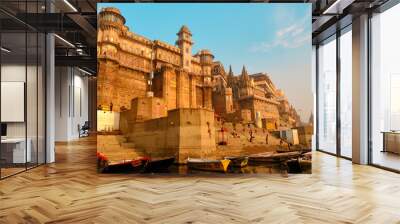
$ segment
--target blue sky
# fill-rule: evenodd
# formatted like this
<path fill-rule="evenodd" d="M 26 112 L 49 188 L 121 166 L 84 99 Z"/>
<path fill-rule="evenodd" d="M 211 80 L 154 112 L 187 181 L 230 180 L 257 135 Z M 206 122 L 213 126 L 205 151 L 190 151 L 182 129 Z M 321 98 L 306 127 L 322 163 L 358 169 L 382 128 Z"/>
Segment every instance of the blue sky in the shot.
<path fill-rule="evenodd" d="M 245 65 L 249 73 L 265 72 L 269 74 L 276 86 L 284 90 L 290 101 L 301 115 L 303 120 L 307 120 L 313 108 L 313 101 L 311 85 L 311 4 L 273 4 L 255 3 L 251 4 L 189 3 L 160 4 L 154 3 L 98 3 L 98 10 L 110 6 L 118 8 L 126 19 L 126 24 L 130 30 L 151 39 L 158 39 L 174 45 L 177 38 L 176 34 L 182 25 L 188 26 L 193 35 L 193 54 L 202 49 L 209 49 L 214 54 L 215 58 L 223 63 L 227 71 L 231 64 L 235 74 L 240 74 L 243 65 Z"/>

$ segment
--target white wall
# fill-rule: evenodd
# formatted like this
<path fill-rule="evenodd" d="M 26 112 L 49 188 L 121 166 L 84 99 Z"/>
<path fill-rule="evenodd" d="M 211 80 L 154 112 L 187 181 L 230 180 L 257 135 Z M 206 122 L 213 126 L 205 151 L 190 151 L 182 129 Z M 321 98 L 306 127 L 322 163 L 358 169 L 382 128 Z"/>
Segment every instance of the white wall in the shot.
<path fill-rule="evenodd" d="M 69 96 L 68 94 L 69 90 L 70 78 L 68 74 L 68 67 L 56 67 L 55 70 L 55 141 L 67 141 L 68 139 L 69 127 L 68 123 L 69 111 Z"/>
<path fill-rule="evenodd" d="M 55 98 L 55 125 L 56 129 L 55 136 L 55 141 L 70 141 L 79 137 L 78 124 L 82 126 L 86 120 L 88 122 L 88 78 L 76 68 L 68 67 L 56 67 Z"/>
<path fill-rule="evenodd" d="M 83 125 L 85 121 L 88 121 L 88 78 L 83 76 L 82 77 L 80 72 L 77 76 L 75 72 L 73 86 L 74 84 L 74 93 L 73 91 L 74 96 L 72 96 L 74 100 L 74 105 L 71 123 L 72 128 L 71 132 L 72 136 L 77 137 L 79 137 L 78 129 L 77 128 L 78 124 Z"/>

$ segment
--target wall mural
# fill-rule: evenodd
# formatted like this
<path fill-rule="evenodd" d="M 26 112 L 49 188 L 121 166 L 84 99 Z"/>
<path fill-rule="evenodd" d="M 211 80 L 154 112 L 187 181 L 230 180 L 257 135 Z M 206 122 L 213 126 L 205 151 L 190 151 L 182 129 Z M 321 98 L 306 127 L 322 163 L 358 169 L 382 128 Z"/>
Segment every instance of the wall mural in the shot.
<path fill-rule="evenodd" d="M 311 153 L 313 129 L 313 100 L 311 74 L 311 9 L 309 4 L 207 4 L 99 3 L 97 51 L 98 57 L 98 126 L 97 149 L 98 171 L 106 173 L 118 172 L 149 173 L 159 172 L 185 174 L 216 173 L 253 173 L 266 174 L 311 173 Z"/>

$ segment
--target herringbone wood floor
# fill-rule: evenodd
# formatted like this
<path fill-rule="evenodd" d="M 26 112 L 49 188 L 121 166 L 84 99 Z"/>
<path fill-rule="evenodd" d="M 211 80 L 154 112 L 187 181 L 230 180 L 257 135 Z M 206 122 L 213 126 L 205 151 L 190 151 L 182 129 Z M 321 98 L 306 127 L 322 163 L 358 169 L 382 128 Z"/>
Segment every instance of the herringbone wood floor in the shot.
<path fill-rule="evenodd" d="M 79 142 L 57 146 L 57 163 L 40 167 L 10 178 L 0 181 L 0 223 L 179 223 L 375 223 L 400 223 L 400 175 L 367 166 L 352 165 L 349 161 L 340 159 L 321 153 L 314 153 L 313 175 L 292 175 L 287 178 L 278 175 L 193 177 L 147 176 L 97 174 L 95 166 L 95 140 L 88 138 Z"/>

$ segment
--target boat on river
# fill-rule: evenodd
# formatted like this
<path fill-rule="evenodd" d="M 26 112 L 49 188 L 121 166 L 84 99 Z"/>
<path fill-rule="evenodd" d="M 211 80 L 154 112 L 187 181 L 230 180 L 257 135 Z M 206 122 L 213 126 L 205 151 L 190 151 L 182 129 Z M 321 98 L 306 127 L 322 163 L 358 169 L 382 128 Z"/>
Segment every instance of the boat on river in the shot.
<path fill-rule="evenodd" d="M 224 159 L 227 159 L 231 161 L 230 166 L 235 167 L 240 167 L 238 168 L 246 167 L 248 164 L 248 156 L 239 156 L 235 157 L 234 156 L 230 157 L 224 157 Z"/>
<path fill-rule="evenodd" d="M 141 172 L 145 167 L 147 163 L 148 165 L 149 158 L 147 157 L 139 157 L 135 159 L 130 160 L 126 160 L 116 161 L 111 162 L 105 157 L 100 157 L 100 160 L 98 157 L 98 168 L 100 172 L 105 173 L 122 173 L 137 172 Z"/>
<path fill-rule="evenodd" d="M 295 158 L 299 158 L 301 156 L 301 152 L 299 151 L 295 151 L 291 152 L 286 152 L 282 153 L 270 152 L 265 153 L 255 154 L 249 156 L 249 162 L 259 163 L 270 162 L 280 162 Z"/>
<path fill-rule="evenodd" d="M 142 172 L 147 173 L 166 172 L 170 171 L 169 170 L 169 167 L 174 163 L 175 159 L 175 157 L 167 157 L 169 158 L 156 159 L 152 159 L 148 160 L 144 167 Z"/>
<path fill-rule="evenodd" d="M 191 169 L 207 171 L 216 172 L 227 172 L 228 166 L 229 166 L 231 162 L 232 161 L 228 159 L 216 160 L 202 159 L 192 158 L 188 158 L 187 161 L 187 166 Z"/>

